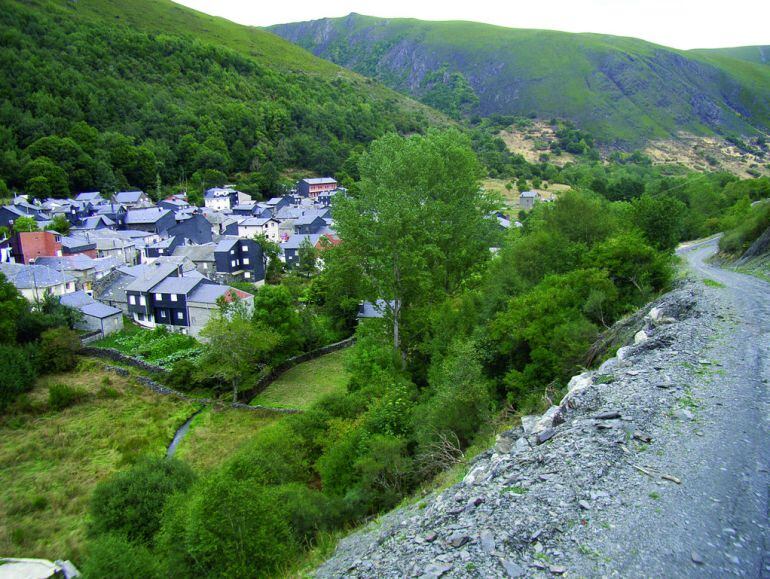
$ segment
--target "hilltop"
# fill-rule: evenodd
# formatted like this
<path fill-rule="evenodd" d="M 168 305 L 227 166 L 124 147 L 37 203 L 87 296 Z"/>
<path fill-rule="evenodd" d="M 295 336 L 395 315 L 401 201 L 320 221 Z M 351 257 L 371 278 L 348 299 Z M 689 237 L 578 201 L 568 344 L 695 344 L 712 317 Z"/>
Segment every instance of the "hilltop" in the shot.
<path fill-rule="evenodd" d="M 42 197 L 86 190 L 112 190 L 130 187 L 154 189 L 157 183 L 178 183 L 195 177 L 194 181 L 219 184 L 239 173 L 259 173 L 250 190 L 269 193 L 278 174 L 292 168 L 327 173 L 338 170 L 352 150 L 389 131 L 418 132 L 432 124 L 448 122 L 439 113 L 370 80 L 321 59 L 268 32 L 199 13 L 166 0 L 121 2 L 110 0 L 39 0 L 31 2 L 5 1 L 0 18 L 3 42 L 0 51 L 0 93 L 5 97 L 0 112 L 0 177 L 8 186 L 24 190 L 34 184 L 33 194 Z"/>
<path fill-rule="evenodd" d="M 347 17 L 277 25 L 269 29 L 324 58 L 380 81 L 455 116 L 507 114 L 528 115 L 543 119 L 554 117 L 569 119 L 608 145 L 637 145 L 650 139 L 668 139 L 683 130 L 698 135 L 767 132 L 770 127 L 770 72 L 765 66 L 734 57 L 733 52 L 681 51 L 635 39 L 596 34 L 578 34 L 541 30 L 514 29 L 463 21 L 431 22 L 409 19 L 384 19 L 350 13 Z"/>

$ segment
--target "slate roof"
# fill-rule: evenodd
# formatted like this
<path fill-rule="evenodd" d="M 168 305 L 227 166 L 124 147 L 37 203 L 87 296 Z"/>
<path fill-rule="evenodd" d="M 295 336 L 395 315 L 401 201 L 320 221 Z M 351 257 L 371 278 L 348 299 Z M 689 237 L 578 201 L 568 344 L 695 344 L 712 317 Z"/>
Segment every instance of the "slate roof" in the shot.
<path fill-rule="evenodd" d="M 140 273 L 133 282 L 126 287 L 127 291 L 147 292 L 152 290 L 152 288 L 177 271 L 178 264 L 157 261 L 145 267 L 147 268 L 136 273 Z M 126 271 L 124 268 L 120 271 Z"/>
<path fill-rule="evenodd" d="M 288 240 L 280 244 L 282 249 L 299 249 L 301 245 L 305 239 L 309 239 L 311 243 L 314 247 L 322 235 L 320 234 L 296 234 L 291 236 Z"/>
<path fill-rule="evenodd" d="M 149 248 L 156 249 L 167 248 L 171 246 L 175 239 L 175 235 L 147 245 L 146 247 Z"/>
<path fill-rule="evenodd" d="M 59 257 L 49 256 L 41 256 L 35 259 L 35 264 L 46 266 L 59 271 L 84 271 L 95 267 L 95 260 L 87 255 L 80 254 L 78 255 Z"/>
<path fill-rule="evenodd" d="M 324 184 L 336 184 L 337 182 L 335 179 L 327 177 L 323 177 L 321 178 L 309 178 L 303 179 L 303 183 L 304 182 L 311 185 Z"/>
<path fill-rule="evenodd" d="M 77 249 L 81 249 L 83 250 L 96 248 L 96 242 L 85 238 L 85 237 L 75 235 L 73 236 L 61 236 L 61 243 L 63 248 L 67 248 L 71 250 Z"/>
<path fill-rule="evenodd" d="M 195 276 L 169 276 L 153 287 L 149 290 L 153 293 L 182 294 L 186 295 L 201 282 L 203 278 Z"/>
<path fill-rule="evenodd" d="M 252 217 L 239 222 L 239 225 L 244 226 L 256 227 L 260 227 L 270 221 L 274 221 L 277 222 L 277 220 L 273 218 Z"/>
<path fill-rule="evenodd" d="M 75 198 L 76 201 L 98 201 L 102 200 L 100 192 L 80 192 Z"/>
<path fill-rule="evenodd" d="M 239 238 L 235 237 L 226 237 L 228 238 L 223 238 L 216 244 L 215 251 L 218 252 L 224 251 L 228 251 L 234 247 L 240 240 Z"/>
<path fill-rule="evenodd" d="M 529 191 L 525 191 L 520 194 L 520 197 L 527 198 L 535 198 L 539 197 L 539 193 L 537 191 L 531 190 Z"/>
<path fill-rule="evenodd" d="M 74 281 L 75 278 L 66 273 L 60 272 L 44 265 L 29 265 L 6 263 L 0 263 L 0 272 L 16 287 L 20 289 L 44 288 L 58 285 Z"/>
<path fill-rule="evenodd" d="M 188 297 L 188 303 L 193 302 L 209 304 L 216 304 L 217 299 L 229 292 L 234 294 L 243 300 L 253 295 L 224 285 L 214 284 L 200 284 Z M 232 301 L 230 298 L 226 301 Z"/>
<path fill-rule="evenodd" d="M 388 305 L 393 305 L 394 301 L 388 302 L 382 299 L 380 299 L 373 303 L 368 301 L 363 301 L 359 307 L 359 311 L 356 318 L 380 318 L 384 317 L 385 312 L 387 309 Z"/>
<path fill-rule="evenodd" d="M 140 200 L 143 193 L 142 191 L 127 191 L 125 192 L 118 192 L 114 194 L 115 202 L 120 203 L 128 203 L 126 204 L 136 203 Z"/>
<path fill-rule="evenodd" d="M 217 198 L 229 196 L 230 194 L 235 192 L 235 190 L 228 188 L 223 188 L 215 187 L 205 191 L 205 198 Z"/>
<path fill-rule="evenodd" d="M 154 207 L 149 208 L 129 210 L 126 215 L 125 223 L 128 225 L 133 224 L 138 224 L 155 223 L 163 217 L 171 213 L 170 210 Z"/>
<path fill-rule="evenodd" d="M 69 307 L 78 308 L 83 305 L 91 303 L 95 301 L 94 299 L 83 291 L 80 290 L 69 294 L 61 296 L 60 301 L 61 304 Z"/>
<path fill-rule="evenodd" d="M 77 229 L 96 229 L 100 222 L 104 223 L 107 227 L 115 225 L 114 221 L 105 215 L 94 215 L 87 218 L 83 220 L 83 224 Z"/>
<path fill-rule="evenodd" d="M 320 215 L 314 212 L 307 212 L 304 214 L 297 218 L 295 222 L 295 226 L 305 225 L 309 225 L 313 223 L 317 219 L 324 220 Z"/>
<path fill-rule="evenodd" d="M 117 308 L 94 300 L 92 303 L 77 308 L 85 315 L 101 319 L 107 318 L 114 315 L 121 315 L 121 310 Z"/>
<path fill-rule="evenodd" d="M 205 261 L 214 261 L 214 253 L 216 246 L 214 243 L 206 243 L 208 244 L 196 245 L 185 245 L 177 247 L 174 251 L 173 256 L 183 256 L 188 258 L 194 262 Z"/>

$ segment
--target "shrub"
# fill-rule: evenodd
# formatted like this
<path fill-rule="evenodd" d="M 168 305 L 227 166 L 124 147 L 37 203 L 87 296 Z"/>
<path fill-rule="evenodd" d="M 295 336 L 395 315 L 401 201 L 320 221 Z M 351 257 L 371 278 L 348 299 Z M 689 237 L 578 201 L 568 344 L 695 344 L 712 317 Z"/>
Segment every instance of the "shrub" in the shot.
<path fill-rule="evenodd" d="M 91 531 L 95 534 L 117 532 L 133 542 L 149 543 L 160 527 L 162 510 L 167 500 L 172 494 L 185 490 L 191 486 L 195 477 L 189 466 L 179 460 L 156 458 L 141 461 L 129 469 L 117 473 L 97 486 L 92 496 L 91 505 L 92 524 Z"/>
<path fill-rule="evenodd" d="M 461 448 L 467 447 L 480 426 L 490 419 L 492 404 L 489 385 L 483 374 L 482 368 L 474 348 L 470 342 L 459 342 L 453 344 L 447 357 L 431 370 L 430 383 L 430 400 L 414 409 L 414 418 L 418 431 L 418 439 L 423 449 L 443 439 L 450 433 L 458 440 Z"/>
<path fill-rule="evenodd" d="M 228 471 L 231 475 L 240 480 L 250 480 L 263 484 L 271 484 L 275 485 L 293 482 L 306 482 L 311 477 L 302 438 L 283 423 L 261 430 L 252 441 L 232 459 L 228 466 Z"/>
<path fill-rule="evenodd" d="M 0 411 L 4 410 L 15 400 L 18 395 L 31 390 L 36 378 L 36 369 L 31 360 L 30 352 L 27 348 L 5 345 L 0 345 L 0 357 L 3 361 L 3 369 L 0 373 Z"/>
<path fill-rule="evenodd" d="M 48 329 L 42 333 L 38 353 L 39 366 L 43 371 L 55 373 L 68 371 L 74 369 L 77 363 L 77 353 L 81 347 L 80 340 L 75 332 L 63 327 Z"/>
<path fill-rule="evenodd" d="M 54 410 L 59 411 L 78 403 L 84 399 L 86 395 L 85 391 L 81 389 L 71 387 L 64 384 L 55 384 L 49 387 L 48 406 Z"/>
<path fill-rule="evenodd" d="M 735 255 L 739 255 L 746 251 L 754 241 L 762 235 L 762 233 L 770 227 L 770 203 L 765 203 L 755 207 L 745 218 L 742 222 L 733 229 L 726 232 L 719 242 L 719 247 L 721 251 Z"/>
<path fill-rule="evenodd" d="M 145 546 L 132 543 L 122 536 L 115 534 L 108 534 L 100 537 L 89 544 L 87 557 L 82 569 L 84 576 L 88 578 L 134 579 L 138 577 L 145 579 L 161 578 L 157 559 Z"/>
<path fill-rule="evenodd" d="M 173 501 L 164 515 L 163 527 L 158 537 L 158 554 L 169 563 L 171 574 L 178 576 L 209 576 L 246 578 L 267 576 L 289 561 L 298 552 L 298 545 L 286 515 L 286 510 L 275 491 L 249 481 L 238 481 L 222 473 L 218 473 L 196 485 L 189 496 Z"/>

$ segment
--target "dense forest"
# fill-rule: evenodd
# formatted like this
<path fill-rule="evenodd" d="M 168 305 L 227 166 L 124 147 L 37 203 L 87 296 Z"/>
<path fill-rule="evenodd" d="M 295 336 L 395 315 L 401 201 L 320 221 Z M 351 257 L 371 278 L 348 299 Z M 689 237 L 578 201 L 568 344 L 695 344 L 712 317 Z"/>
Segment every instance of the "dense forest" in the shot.
<path fill-rule="evenodd" d="M 242 173 L 243 188 L 254 192 L 274 190 L 281 171 L 292 167 L 328 174 L 337 172 L 351 152 L 387 131 L 410 132 L 423 130 L 429 123 L 425 110 L 407 99 L 335 71 L 284 70 L 232 49 L 188 35 L 141 32 L 115 21 L 83 19 L 74 9 L 50 3 L 42 6 L 8 1 L 0 14 L 0 68 L 14 72 L 0 78 L 0 180 L 0 188 L 20 189 L 39 197 L 90 190 L 113 191 L 131 187 L 154 191 L 159 182 L 177 184 L 190 181 L 212 187 Z M 272 40 L 279 54 L 285 41 L 263 32 Z M 315 59 L 307 54 L 310 69 Z"/>

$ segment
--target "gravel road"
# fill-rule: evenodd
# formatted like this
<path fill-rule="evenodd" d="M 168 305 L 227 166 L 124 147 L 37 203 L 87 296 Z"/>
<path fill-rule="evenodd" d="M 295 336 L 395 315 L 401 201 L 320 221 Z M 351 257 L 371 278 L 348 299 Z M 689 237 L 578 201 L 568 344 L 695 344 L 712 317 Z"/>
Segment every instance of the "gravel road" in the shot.
<path fill-rule="evenodd" d="M 715 250 L 715 239 L 680 250 L 695 277 L 644 310 L 647 316 L 634 318 L 636 341 L 598 368 L 574 378 L 566 398 L 542 417 L 525 420 L 522 426 L 501 435 L 495 447 L 476 458 L 462 482 L 385 516 L 342 541 L 333 557 L 315 572 L 320 577 L 714 577 L 737 576 L 770 578 L 768 495 L 770 479 L 770 283 L 712 266 L 704 262 Z"/>
<path fill-rule="evenodd" d="M 768 529 L 768 494 L 770 479 L 770 399 L 767 392 L 770 379 L 770 284 L 762 280 L 709 265 L 704 261 L 716 251 L 716 241 L 712 240 L 680 251 L 697 277 L 723 285 L 710 284 L 704 291 L 703 300 L 724 317 L 724 323 L 715 329 L 711 343 L 697 354 L 704 360 L 718 362 L 713 371 L 699 372 L 691 386 L 694 420 L 670 430 L 656 451 L 655 467 L 661 472 L 675 473 L 683 482 L 673 488 L 659 481 L 657 491 L 646 485 L 638 492 L 628 488 L 629 506 L 604 518 L 612 525 L 610 531 L 592 537 L 587 529 L 577 541 L 607 558 L 603 565 L 581 559 L 573 568 L 577 575 L 591 576 L 595 574 L 642 577 L 722 577 L 729 575 L 752 577 L 770 577 L 770 548 Z"/>

